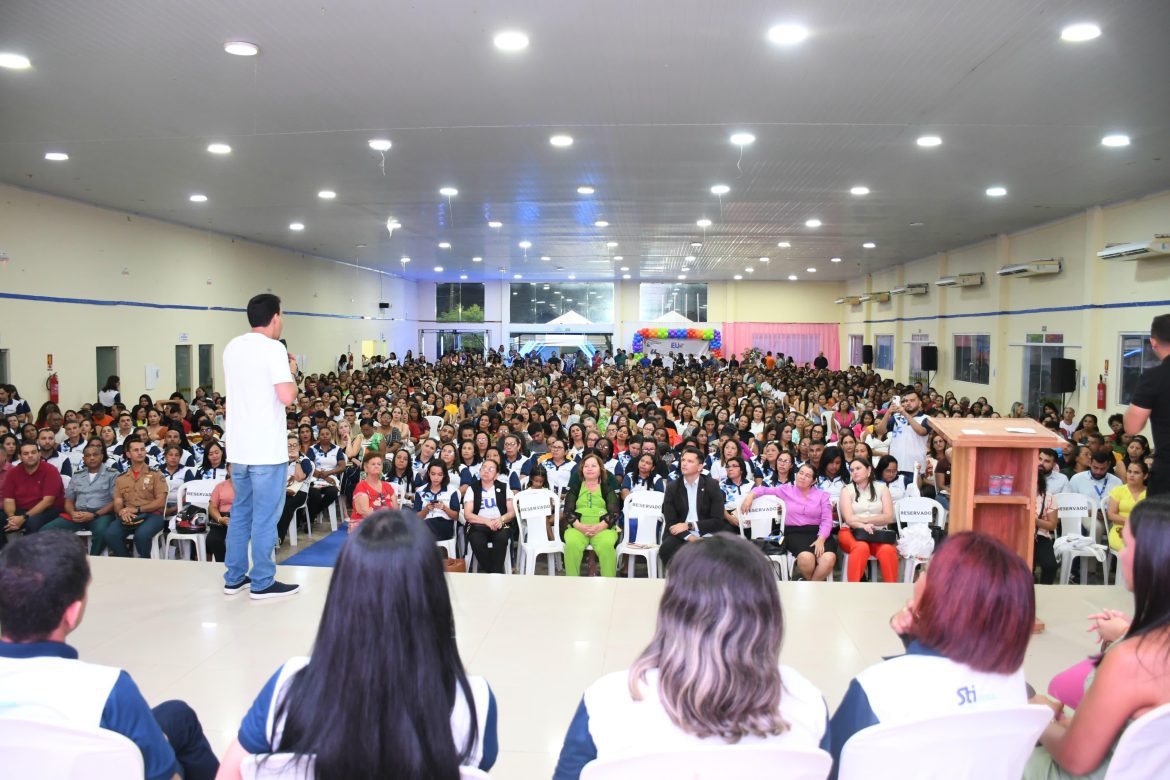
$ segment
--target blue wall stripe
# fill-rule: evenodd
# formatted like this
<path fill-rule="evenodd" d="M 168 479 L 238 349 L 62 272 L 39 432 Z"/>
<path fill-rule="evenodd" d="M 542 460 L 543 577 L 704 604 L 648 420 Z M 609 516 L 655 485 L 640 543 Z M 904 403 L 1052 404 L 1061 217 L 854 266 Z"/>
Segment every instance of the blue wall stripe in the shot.
<path fill-rule="evenodd" d="M 894 318 L 875 320 L 864 320 L 862 324 L 878 324 L 945 319 L 953 319 L 987 317 L 1009 315 L 1019 315 L 1079 311 L 1098 309 L 1116 309 L 1161 306 L 1170 307 L 1170 300 L 1121 302 L 1100 304 L 1086 304 L 1067 306 L 1010 310 L 957 314 L 947 314 Z"/>
<path fill-rule="evenodd" d="M 7 299 L 81 305 L 110 306 L 124 306 L 168 310 L 205 311 L 245 313 L 247 309 L 237 307 L 205 306 L 178 304 L 167 304 L 138 301 L 79 298 L 0 292 L 0 299 Z M 290 310 L 282 313 L 292 316 L 297 316 L 359 320 L 363 319 L 393 321 L 391 318 L 373 317 L 365 317 L 361 315 L 294 311 Z"/>

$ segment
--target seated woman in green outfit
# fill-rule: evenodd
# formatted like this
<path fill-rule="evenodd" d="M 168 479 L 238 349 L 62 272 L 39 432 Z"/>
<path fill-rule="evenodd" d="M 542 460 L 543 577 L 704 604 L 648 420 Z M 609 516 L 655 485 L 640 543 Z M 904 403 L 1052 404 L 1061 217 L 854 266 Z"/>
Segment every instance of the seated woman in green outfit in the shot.
<path fill-rule="evenodd" d="M 1123 637 L 1110 645 L 1085 683 L 1085 695 L 1074 713 L 1057 702 L 1038 695 L 1032 702 L 1052 705 L 1056 718 L 1046 729 L 1024 772 L 1025 780 L 1064 780 L 1072 778 L 1104 778 L 1114 749 L 1124 729 L 1133 720 L 1170 701 L 1170 596 L 1170 497 L 1160 496 L 1137 503 L 1122 530 L 1124 545 L 1120 553 L 1120 576 L 1134 595 L 1134 617 Z"/>
<path fill-rule="evenodd" d="M 580 486 L 575 490 L 570 489 L 566 494 L 564 512 L 566 525 L 564 533 L 565 554 L 565 571 L 568 576 L 579 576 L 585 547 L 591 545 L 598 558 L 601 576 L 615 577 L 617 566 L 615 549 L 619 536 L 615 526 L 620 507 L 618 495 L 606 478 L 607 472 L 599 455 L 592 451 L 584 457 L 579 466 Z"/>

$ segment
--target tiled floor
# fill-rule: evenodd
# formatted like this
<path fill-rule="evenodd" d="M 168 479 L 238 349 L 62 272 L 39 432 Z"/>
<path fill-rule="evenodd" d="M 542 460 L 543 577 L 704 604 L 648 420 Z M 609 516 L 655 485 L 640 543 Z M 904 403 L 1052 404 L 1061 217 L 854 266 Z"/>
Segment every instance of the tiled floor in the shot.
<path fill-rule="evenodd" d="M 309 652 L 332 570 L 306 567 L 280 567 L 279 579 L 301 583 L 303 592 L 291 598 L 264 602 L 221 595 L 221 565 L 176 561 L 92 558 L 93 580 L 85 622 L 71 638 L 85 659 L 127 668 L 152 704 L 171 698 L 185 699 L 198 711 L 214 747 L 221 752 L 230 742 L 248 705 L 272 671 L 287 657 Z M 663 581 L 490 575 L 452 575 L 451 584 L 460 649 L 468 669 L 489 679 L 499 702 L 501 756 L 491 775 L 515 780 L 550 777 L 565 729 L 585 686 L 601 674 L 626 667 L 650 638 Z M 909 587 L 900 584 L 780 583 L 788 637 L 781 657 L 818 685 L 834 708 L 853 674 L 884 656 L 900 652 L 901 643 L 887 628 L 887 619 L 909 596 Z M 1115 586 L 1038 587 L 1039 612 L 1048 629 L 1032 641 L 1026 663 L 1029 682 L 1042 691 L 1052 675 L 1094 650 L 1083 617 L 1103 607 L 1131 610 L 1131 596 Z"/>

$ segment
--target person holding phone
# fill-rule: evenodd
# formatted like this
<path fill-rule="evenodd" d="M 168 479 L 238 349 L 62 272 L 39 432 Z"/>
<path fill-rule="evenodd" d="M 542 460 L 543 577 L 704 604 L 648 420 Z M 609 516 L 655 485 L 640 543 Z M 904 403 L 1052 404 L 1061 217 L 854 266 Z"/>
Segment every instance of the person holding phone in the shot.
<path fill-rule="evenodd" d="M 435 536 L 437 541 L 450 540 L 454 535 L 455 521 L 458 516 L 459 498 L 459 486 L 450 484 L 450 475 L 445 465 L 439 460 L 432 460 L 426 465 L 424 473 L 425 482 L 416 489 L 413 508 Z"/>

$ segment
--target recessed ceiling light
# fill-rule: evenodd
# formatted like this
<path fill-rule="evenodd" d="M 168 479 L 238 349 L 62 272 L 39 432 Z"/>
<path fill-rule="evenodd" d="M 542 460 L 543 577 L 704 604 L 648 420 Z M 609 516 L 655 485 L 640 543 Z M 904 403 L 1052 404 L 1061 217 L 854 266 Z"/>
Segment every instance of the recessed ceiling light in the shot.
<path fill-rule="evenodd" d="M 1063 28 L 1060 35 L 1061 39 L 1067 42 L 1082 42 L 1092 40 L 1101 35 L 1101 30 L 1099 26 L 1093 23 L 1076 23 Z"/>
<path fill-rule="evenodd" d="M 452 245 L 448 242 L 444 241 L 438 243 L 438 247 L 442 249 L 450 249 Z"/>
<path fill-rule="evenodd" d="M 553 146 L 562 148 L 571 146 L 573 143 L 573 138 L 566 134 L 558 134 L 550 137 L 549 142 Z"/>
<path fill-rule="evenodd" d="M 808 267 L 807 269 L 806 267 L 806 272 L 811 273 L 816 273 L 817 269 L 814 267 Z M 789 278 L 793 278 L 795 277 L 791 277 Z"/>
<path fill-rule="evenodd" d="M 546 262 L 551 260 L 551 257 L 546 255 L 547 256 L 541 256 L 541 261 L 545 261 Z"/>
<path fill-rule="evenodd" d="M 702 246 L 702 242 L 692 242 L 689 247 L 696 248 L 701 248 Z"/>
<path fill-rule="evenodd" d="M 746 132 L 736 132 L 731 135 L 729 140 L 733 144 L 741 147 L 752 144 L 755 140 L 755 136 L 753 134 Z"/>
<path fill-rule="evenodd" d="M 615 255 L 613 258 L 614 261 L 620 261 L 624 259 L 624 257 L 620 255 Z"/>
<path fill-rule="evenodd" d="M 994 186 L 986 189 L 986 195 L 990 197 L 1002 197 L 1007 195 L 1007 188 L 1000 186 Z"/>
<path fill-rule="evenodd" d="M 407 264 L 411 262 L 411 258 L 408 256 L 402 256 L 399 261 L 403 264 Z"/>
<path fill-rule="evenodd" d="M 437 273 L 441 273 L 444 270 L 442 266 L 435 266 L 433 270 Z"/>
<path fill-rule="evenodd" d="M 691 269 L 688 267 L 684 267 L 680 269 L 683 272 L 690 272 Z"/>
<path fill-rule="evenodd" d="M 684 280 L 688 277 L 684 274 L 679 274 L 677 278 L 680 280 Z"/>
<path fill-rule="evenodd" d="M 630 274 L 626 273 L 628 274 L 623 274 L 622 278 L 626 280 L 628 280 L 632 278 Z"/>
<path fill-rule="evenodd" d="M 571 280 L 575 280 L 576 279 L 576 275 L 574 274 L 569 274 L 567 278 Z"/>
<path fill-rule="evenodd" d="M 331 190 L 323 190 L 318 192 L 318 196 L 320 199 L 331 200 L 336 198 L 336 192 Z"/>
<path fill-rule="evenodd" d="M 767 263 L 771 261 L 769 257 L 761 257 L 760 256 L 759 261 L 763 263 Z"/>
<path fill-rule="evenodd" d="M 805 224 L 807 227 L 814 228 L 820 227 L 822 224 L 821 220 L 815 218 L 811 218 L 813 219 L 806 220 Z"/>
<path fill-rule="evenodd" d="M 862 196 L 867 195 L 871 192 L 867 186 L 855 186 L 850 189 L 851 194 L 858 196 Z"/>
<path fill-rule="evenodd" d="M 209 144 L 207 148 L 208 152 L 213 154 L 222 155 L 230 154 L 232 150 L 231 146 L 225 143 L 220 143 L 218 142 Z"/>
<path fill-rule="evenodd" d="M 752 267 L 745 267 L 743 272 L 750 274 L 754 272 L 754 268 Z"/>
<path fill-rule="evenodd" d="M 518 243 L 518 246 L 523 249 L 531 248 L 532 245 L 530 241 L 525 240 Z"/>
<path fill-rule="evenodd" d="M 224 45 L 225 52 L 237 56 L 256 56 L 259 52 L 259 48 L 256 44 L 246 41 L 227 41 Z"/>
<path fill-rule="evenodd" d="M 509 52 L 514 52 L 521 51 L 527 48 L 529 44 L 529 38 L 525 33 L 515 30 L 507 30 L 497 33 L 494 37 L 493 42 L 496 47 L 502 51 Z"/>
<path fill-rule="evenodd" d="M 795 281 L 799 278 L 795 275 L 790 275 L 787 277 L 789 281 Z"/>
<path fill-rule="evenodd" d="M 733 279 L 738 281 L 743 279 L 743 275 L 737 274 L 733 276 Z"/>
<path fill-rule="evenodd" d="M 1122 147 L 1130 145 L 1130 138 L 1128 135 L 1120 134 L 1113 134 L 1102 137 L 1101 144 L 1110 147 Z"/>
<path fill-rule="evenodd" d="M 915 222 L 908 223 L 910 227 L 922 227 L 924 226 L 924 222 L 919 221 L 915 221 Z"/>
<path fill-rule="evenodd" d="M 384 152 L 390 150 L 392 146 L 392 142 L 387 139 L 371 139 L 367 142 L 370 148 L 376 151 Z"/>
<path fill-rule="evenodd" d="M 305 230 L 305 224 L 298 222 L 294 222 L 289 224 L 289 229 L 297 232 Z"/>
<path fill-rule="evenodd" d="M 861 246 L 865 249 L 872 249 L 876 248 L 876 243 L 872 242 L 864 242 Z"/>
<path fill-rule="evenodd" d="M 917 138 L 916 143 L 921 147 L 936 147 L 941 145 L 942 141 L 941 137 L 934 135 L 925 135 Z"/>
<path fill-rule="evenodd" d="M 721 195 L 726 194 L 730 192 L 730 186 L 723 184 L 719 184 L 711 186 L 710 190 L 712 194 Z"/>
<path fill-rule="evenodd" d="M 800 43 L 807 39 L 809 32 L 807 28 L 798 24 L 785 23 L 787 24 L 777 24 L 770 28 L 767 33 L 767 38 L 771 43 L 779 45 L 791 45 Z"/>
<path fill-rule="evenodd" d="M 357 248 L 366 248 L 368 244 L 362 243 L 358 243 L 354 245 Z"/>
<path fill-rule="evenodd" d="M 69 158 L 68 154 L 61 152 L 49 152 L 44 155 L 44 159 L 50 161 L 67 161 Z"/>
<path fill-rule="evenodd" d="M 472 257 L 472 262 L 477 263 L 478 263 L 482 262 L 483 258 L 478 256 L 474 256 L 476 257 Z"/>
<path fill-rule="evenodd" d="M 629 267 L 625 266 L 621 266 L 619 270 L 623 272 L 626 272 L 630 270 Z"/>
<path fill-rule="evenodd" d="M 605 244 L 609 248 L 613 248 L 618 247 L 619 243 L 615 241 L 610 241 Z"/>
<path fill-rule="evenodd" d="M 829 259 L 832 260 L 830 261 L 834 263 L 838 263 L 842 262 L 842 257 L 833 257 Z"/>
<path fill-rule="evenodd" d="M 521 279 L 522 279 L 522 274 L 516 273 L 518 274 L 514 274 L 513 278 L 518 280 Z"/>
<path fill-rule="evenodd" d="M 599 228 L 604 228 L 609 226 L 608 221 L 603 220 L 599 220 L 594 223 L 594 225 Z"/>
<path fill-rule="evenodd" d="M 207 201 L 208 199 L 206 195 L 198 193 L 189 195 L 189 201 L 197 203 L 202 203 Z"/>
<path fill-rule="evenodd" d="M 458 195 L 458 191 L 455 187 L 440 187 L 439 194 L 448 197 L 453 197 Z"/>
<path fill-rule="evenodd" d="M 468 278 L 467 274 L 462 274 L 459 276 L 460 280 L 465 280 Z"/>
<path fill-rule="evenodd" d="M 710 227 L 712 225 L 712 221 L 709 219 L 703 218 L 696 221 L 697 226 L 704 228 Z"/>
<path fill-rule="evenodd" d="M 502 227 L 503 222 L 497 221 L 489 221 L 487 225 L 491 228 L 498 228 Z"/>
<path fill-rule="evenodd" d="M 791 247 L 791 243 L 787 241 L 780 241 L 782 242 L 778 242 L 777 246 L 780 248 L 789 248 Z"/>
<path fill-rule="evenodd" d="M 17 70 L 23 70 L 31 67 L 31 61 L 23 55 L 10 52 L 0 52 L 0 67 Z"/>
<path fill-rule="evenodd" d="M 577 188 L 577 193 L 584 195 L 592 195 L 595 191 L 594 187 L 585 185 Z"/>

